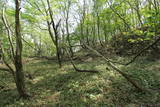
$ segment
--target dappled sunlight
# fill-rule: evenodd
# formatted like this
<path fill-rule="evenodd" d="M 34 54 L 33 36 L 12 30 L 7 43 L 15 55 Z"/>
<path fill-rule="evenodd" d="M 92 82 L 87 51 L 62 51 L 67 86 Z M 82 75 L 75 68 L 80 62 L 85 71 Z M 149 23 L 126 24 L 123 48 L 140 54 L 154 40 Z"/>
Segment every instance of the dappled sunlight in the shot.
<path fill-rule="evenodd" d="M 92 62 L 89 62 L 81 64 L 77 64 L 77 66 L 83 69 L 96 69 L 101 71 L 103 71 L 97 74 L 76 72 L 73 68 L 73 66 L 69 63 L 65 63 L 62 68 L 58 69 L 58 66 L 52 62 L 44 60 L 40 61 L 41 60 L 35 61 L 37 60 L 33 61 L 25 65 L 25 69 L 27 69 L 26 73 L 31 73 L 33 77 L 33 80 L 26 80 L 28 86 L 30 91 L 33 96 L 32 101 L 32 105 L 35 106 L 42 106 L 40 105 L 46 106 L 53 105 L 62 106 L 70 104 L 72 104 L 76 105 L 76 104 L 84 106 L 84 105 L 88 105 L 88 106 L 93 104 L 98 105 L 105 104 L 103 105 L 115 104 L 113 103 L 118 104 L 125 105 L 126 102 L 130 103 L 131 99 L 136 101 L 137 97 L 136 96 L 136 90 L 123 78 L 116 72 L 111 69 L 106 69 L 106 65 L 104 61 L 100 61 L 102 62 L 96 65 L 96 61 L 91 63 Z M 136 67 L 133 63 L 132 67 L 128 66 L 126 70 L 131 70 L 134 65 L 134 69 L 141 69 Z M 30 105 L 31 103 L 26 102 L 28 103 L 22 102 L 18 102 L 23 105 Z M 4 102 L 1 103 L 5 104 Z M 153 63 L 152 66 L 154 66 Z M 124 69 L 123 66 L 122 69 Z"/>
<path fill-rule="evenodd" d="M 57 69 L 58 66 L 53 66 L 53 63 L 44 61 L 40 61 L 38 62 L 31 65 L 33 66 L 35 71 L 31 71 L 36 73 L 35 77 L 33 80 L 32 89 L 36 88 L 37 86 L 36 98 L 40 95 L 41 95 L 38 102 L 39 103 L 43 105 L 48 104 L 53 104 L 60 105 L 72 103 L 76 103 L 80 102 L 79 106 L 80 105 L 84 105 L 93 102 L 96 104 L 100 104 L 105 102 L 110 103 L 116 102 L 116 103 L 124 101 L 121 100 L 123 96 L 125 100 L 127 97 L 128 99 L 128 94 L 131 90 L 135 90 L 116 72 L 111 69 L 107 70 L 106 69 L 106 65 L 104 61 L 100 61 L 102 62 L 98 64 L 97 65 L 95 60 L 94 64 L 92 61 L 92 64 L 89 62 L 82 64 L 77 64 L 78 67 L 85 69 L 94 69 L 101 70 L 100 74 L 81 73 L 74 71 L 73 66 L 70 64 L 63 64 L 63 68 Z M 46 70 L 44 72 L 43 70 L 44 66 Z M 31 64 L 26 65 L 29 67 L 30 65 Z M 125 93 L 125 91 L 128 91 L 128 93 Z M 121 65 L 117 67 L 121 67 Z M 129 66 L 128 69 L 130 68 Z M 42 87 L 44 88 L 39 88 Z"/>
<path fill-rule="evenodd" d="M 47 96 L 46 100 L 47 98 L 49 102 L 59 102 L 59 100 L 61 92 L 55 92 L 49 96 Z"/>
<path fill-rule="evenodd" d="M 33 79 L 32 83 L 35 84 L 40 81 L 44 79 L 44 77 L 42 76 L 38 76 L 40 77 L 35 77 L 37 78 Z"/>

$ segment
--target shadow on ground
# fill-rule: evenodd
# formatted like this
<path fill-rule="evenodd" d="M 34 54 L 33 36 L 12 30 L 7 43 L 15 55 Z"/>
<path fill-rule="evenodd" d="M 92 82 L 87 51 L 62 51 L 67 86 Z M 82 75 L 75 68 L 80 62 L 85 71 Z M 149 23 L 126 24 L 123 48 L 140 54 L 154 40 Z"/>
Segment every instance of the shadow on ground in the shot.
<path fill-rule="evenodd" d="M 74 71 L 72 65 L 68 63 L 64 63 L 62 68 L 59 68 L 57 63 L 52 61 L 42 60 L 36 60 L 35 62 L 29 63 L 24 67 L 25 73 L 29 73 L 33 75 L 33 80 L 26 79 L 26 85 L 29 91 L 33 96 L 30 101 L 25 101 L 23 100 L 17 101 L 17 92 L 15 89 L 4 91 L 0 91 L 0 95 L 4 97 L 2 99 L 0 96 L 0 106 L 19 107 L 55 107 L 98 107 L 96 106 L 103 107 L 116 107 L 114 106 L 123 107 L 128 107 L 128 104 L 134 106 L 132 107 L 137 107 L 136 103 L 137 105 L 140 101 L 147 102 L 145 101 L 156 102 L 160 98 L 159 94 L 152 96 L 148 94 L 140 93 L 134 88 L 122 77 L 118 74 L 113 71 L 104 71 L 106 66 L 103 62 L 97 64 L 97 59 L 95 63 L 93 62 L 91 63 L 75 64 L 79 67 L 85 69 L 100 69 L 105 72 L 102 72 L 97 74 L 89 73 L 81 73 Z M 131 74 L 137 77 L 142 77 L 145 79 L 143 76 L 147 77 L 149 71 L 140 71 L 138 66 L 134 65 L 134 66 L 123 69 L 125 70 L 129 70 Z M 148 77 L 152 77 L 149 81 L 154 77 L 150 76 Z M 152 101 L 148 98 L 152 98 Z"/>

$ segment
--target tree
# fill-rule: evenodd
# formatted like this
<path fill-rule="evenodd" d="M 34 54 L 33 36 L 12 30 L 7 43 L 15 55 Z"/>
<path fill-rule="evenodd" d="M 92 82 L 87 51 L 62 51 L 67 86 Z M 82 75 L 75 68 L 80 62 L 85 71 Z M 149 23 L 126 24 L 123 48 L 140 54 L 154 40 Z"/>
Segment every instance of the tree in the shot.
<path fill-rule="evenodd" d="M 71 55 L 73 58 L 73 53 L 74 55 L 73 50 L 71 44 L 70 36 L 69 27 L 69 16 L 72 3 L 72 1 L 70 0 L 65 1 L 63 4 L 65 5 L 63 7 L 65 8 L 62 8 L 64 13 L 65 25 L 67 36 L 67 40 L 69 47 L 70 53 L 71 51 Z"/>
<path fill-rule="evenodd" d="M 26 89 L 24 81 L 23 67 L 22 60 L 22 47 L 23 49 L 22 42 L 21 29 L 20 25 L 21 27 L 20 20 L 20 10 L 21 10 L 20 8 L 21 0 L 15 0 L 15 35 L 13 34 L 11 29 L 8 23 L 8 21 L 5 16 L 5 10 L 3 6 L 2 19 L 2 20 L 6 30 L 7 30 L 8 39 L 10 47 L 11 47 L 10 50 L 11 58 L 15 67 L 15 71 L 6 60 L 4 50 L 4 48 L 1 42 L 0 45 L 1 51 L 2 57 L 2 58 L 5 64 L 9 69 L 8 71 L 10 71 L 13 76 L 13 77 L 15 81 L 18 92 L 20 97 L 24 98 L 28 98 L 29 96 L 26 91 Z M 14 50 L 13 37 L 14 36 L 15 36 L 16 42 L 16 47 Z"/>
<path fill-rule="evenodd" d="M 19 93 L 20 97 L 25 98 L 29 97 L 28 96 L 28 93 L 27 95 L 24 81 L 23 67 L 22 62 L 22 47 L 23 49 L 22 42 L 21 32 L 20 23 L 20 13 L 21 7 L 20 9 L 21 0 L 15 0 L 15 5 L 16 5 L 15 9 L 16 7 L 15 14 L 15 29 L 16 41 L 16 45 L 15 60 L 16 76 L 16 83 L 17 89 Z"/>
<path fill-rule="evenodd" d="M 52 41 L 56 48 L 56 56 L 60 67 L 62 66 L 61 61 L 61 51 L 59 41 L 60 41 L 60 37 L 58 29 L 60 25 L 61 21 L 61 20 L 60 18 L 58 22 L 56 25 L 54 18 L 54 16 L 50 1 L 48 0 L 47 0 L 47 4 L 42 0 L 41 1 L 41 8 L 35 1 L 34 4 L 35 6 L 38 10 L 45 18 L 46 24 L 47 22 L 47 28 L 49 29 L 47 29 L 49 33 L 49 37 L 50 36 Z"/>

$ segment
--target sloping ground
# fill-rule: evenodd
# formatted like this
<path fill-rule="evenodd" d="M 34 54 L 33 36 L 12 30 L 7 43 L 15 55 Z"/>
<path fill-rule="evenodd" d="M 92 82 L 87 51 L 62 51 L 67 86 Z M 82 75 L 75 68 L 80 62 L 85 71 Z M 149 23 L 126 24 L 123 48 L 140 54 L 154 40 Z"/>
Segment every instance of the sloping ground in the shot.
<path fill-rule="evenodd" d="M 110 70 L 106 70 L 106 66 L 104 62 L 100 58 L 96 58 L 93 60 L 88 60 L 80 64 L 80 62 L 75 62 L 79 68 L 88 69 L 92 69 L 102 71 L 98 74 L 86 73 L 81 73 L 74 71 L 72 65 L 68 62 L 63 63 L 63 67 L 58 69 L 58 64 L 53 61 L 43 60 L 31 60 L 27 62 L 24 67 L 26 73 L 30 73 L 33 77 L 33 79 L 26 79 L 26 84 L 27 90 L 31 93 L 32 97 L 30 100 L 18 100 L 17 93 L 15 86 L 11 77 L 7 72 L 0 72 L 0 79 L 0 83 L 6 87 L 0 90 L 0 107 L 60 107 L 139 107 L 143 104 L 143 107 L 153 107 L 151 106 L 160 107 L 160 93 L 157 92 L 153 93 L 145 93 L 139 92 L 122 77 L 114 71 Z M 136 81 L 138 81 L 142 85 L 146 87 L 160 89 L 160 61 L 156 61 L 152 62 L 148 61 L 143 58 L 141 58 L 134 63 L 126 67 L 118 66 L 122 69 L 125 70 L 134 77 Z M 4 85 L 1 81 L 3 81 L 9 85 Z M 121 60 L 123 58 L 117 58 Z"/>

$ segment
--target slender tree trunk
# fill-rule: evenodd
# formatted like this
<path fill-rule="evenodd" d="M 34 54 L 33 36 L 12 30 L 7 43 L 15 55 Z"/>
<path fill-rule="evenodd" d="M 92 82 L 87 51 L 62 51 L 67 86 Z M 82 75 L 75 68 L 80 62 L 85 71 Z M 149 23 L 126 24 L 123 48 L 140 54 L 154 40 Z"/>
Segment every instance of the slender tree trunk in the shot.
<path fill-rule="evenodd" d="M 100 33 L 100 20 L 98 12 L 97 15 L 97 22 L 98 34 L 98 38 L 101 46 L 103 47 L 103 44 L 101 40 Z"/>
<path fill-rule="evenodd" d="M 87 44 L 90 45 L 89 38 L 89 29 L 87 24 L 86 33 L 87 37 L 86 38 L 87 40 Z"/>
<path fill-rule="evenodd" d="M 15 57 L 14 52 L 15 50 L 14 49 L 12 37 L 12 33 L 9 27 L 9 24 L 7 22 L 7 18 L 5 16 L 5 8 L 3 8 L 2 15 L 2 20 L 5 27 L 7 31 L 8 38 L 10 45 L 11 49 L 10 47 L 10 54 L 8 54 L 12 57 L 10 57 L 14 63 L 14 55 Z"/>
<path fill-rule="evenodd" d="M 80 45 L 83 47 L 81 48 L 85 48 L 84 43 L 84 37 L 83 26 L 83 22 L 81 21 L 80 25 L 81 31 L 80 29 L 81 34 Z"/>
<path fill-rule="evenodd" d="M 105 21 L 103 21 L 104 27 L 103 25 L 103 29 L 105 41 L 106 44 L 108 41 L 107 32 L 106 27 L 107 29 Z M 109 21 L 108 19 L 108 23 L 109 25 Z"/>
<path fill-rule="evenodd" d="M 57 33 L 55 39 L 56 37 L 55 41 L 56 39 L 56 49 L 57 51 L 56 52 L 59 65 L 60 69 L 62 67 L 61 58 L 59 45 L 58 39 L 58 35 Z"/>
<path fill-rule="evenodd" d="M 67 12 L 66 23 L 66 27 L 67 35 L 67 39 L 69 47 L 70 53 L 71 51 L 71 53 L 72 58 L 74 54 L 71 46 L 70 36 L 69 31 L 68 21 L 69 15 L 69 9 Z"/>
<path fill-rule="evenodd" d="M 95 46 L 95 42 L 98 42 L 96 41 L 96 37 L 95 26 L 95 22 L 94 22 L 92 30 L 93 30 L 93 38 L 92 42 L 93 46 Z"/>
<path fill-rule="evenodd" d="M 27 88 L 25 88 L 24 77 L 23 71 L 22 58 L 22 41 L 21 37 L 20 24 L 20 4 L 21 0 L 15 0 L 16 9 L 15 14 L 15 25 L 16 41 L 16 47 L 15 60 L 16 76 L 16 84 L 18 92 L 20 96 L 20 97 L 25 98 L 29 97 L 28 96 L 25 89 Z"/>
<path fill-rule="evenodd" d="M 48 8 L 51 21 L 53 30 L 54 32 L 55 38 L 55 42 L 56 50 L 57 50 L 56 54 L 60 68 L 62 66 L 61 62 L 60 51 L 58 39 L 59 34 L 58 36 L 58 28 L 61 20 L 60 19 L 57 25 L 56 25 L 53 18 L 53 12 L 50 5 L 50 1 L 48 0 L 47 0 Z M 47 14 L 47 11 L 46 12 Z M 49 25 L 50 27 L 50 24 Z"/>

